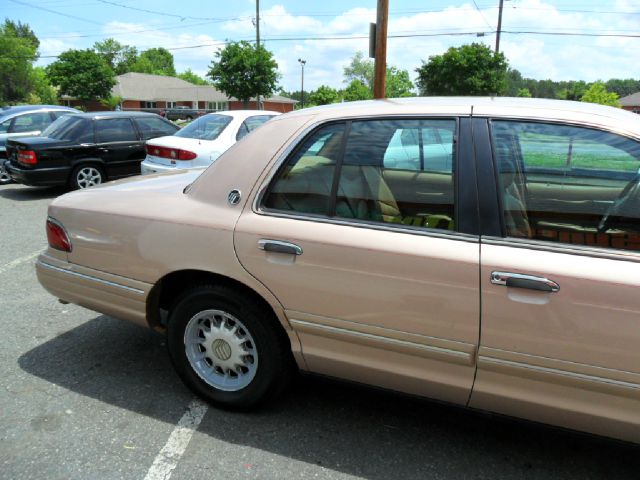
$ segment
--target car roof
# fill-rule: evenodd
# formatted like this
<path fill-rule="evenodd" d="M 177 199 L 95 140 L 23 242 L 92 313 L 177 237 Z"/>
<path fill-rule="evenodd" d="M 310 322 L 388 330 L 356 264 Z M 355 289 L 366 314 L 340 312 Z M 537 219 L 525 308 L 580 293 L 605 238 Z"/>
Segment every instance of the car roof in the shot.
<path fill-rule="evenodd" d="M 79 112 L 78 110 L 69 107 L 57 105 L 20 105 L 18 106 L 3 107 L 0 111 L 0 117 L 4 117 L 16 114 L 23 113 L 42 111 L 60 111 Z"/>
<path fill-rule="evenodd" d="M 90 112 L 74 114 L 74 116 L 85 118 L 97 119 L 112 118 L 125 117 L 123 118 L 136 117 L 147 117 L 162 118 L 156 114 L 148 112 L 130 111 L 97 111 L 95 112 Z"/>
<path fill-rule="evenodd" d="M 327 105 L 298 110 L 283 115 L 270 121 L 283 121 L 288 118 L 303 117 L 300 121 L 325 121 L 346 118 L 405 115 L 448 115 L 491 117 L 571 122 L 584 125 L 601 126 L 628 133 L 636 137 L 640 136 L 640 115 L 617 108 L 583 102 L 534 98 L 490 97 L 413 97 L 397 99 L 371 100 Z"/>
<path fill-rule="evenodd" d="M 227 110 L 221 111 L 211 112 L 205 115 L 223 115 L 230 116 L 234 118 L 245 118 L 250 116 L 265 115 L 281 115 L 281 112 L 272 111 L 266 110 Z"/>

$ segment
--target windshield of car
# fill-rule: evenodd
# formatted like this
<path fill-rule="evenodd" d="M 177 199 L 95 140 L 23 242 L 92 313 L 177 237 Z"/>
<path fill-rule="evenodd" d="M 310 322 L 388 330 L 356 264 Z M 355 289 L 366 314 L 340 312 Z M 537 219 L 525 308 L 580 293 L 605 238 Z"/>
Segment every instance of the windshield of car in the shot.
<path fill-rule="evenodd" d="M 175 133 L 175 136 L 186 138 L 193 138 L 203 140 L 212 140 L 216 139 L 232 120 L 232 117 L 226 115 L 210 114 L 199 118 Z"/>
<path fill-rule="evenodd" d="M 66 115 L 57 119 L 42 132 L 41 136 L 61 140 L 75 140 L 85 142 L 93 140 L 93 133 L 92 124 L 89 119 L 71 115 Z"/>

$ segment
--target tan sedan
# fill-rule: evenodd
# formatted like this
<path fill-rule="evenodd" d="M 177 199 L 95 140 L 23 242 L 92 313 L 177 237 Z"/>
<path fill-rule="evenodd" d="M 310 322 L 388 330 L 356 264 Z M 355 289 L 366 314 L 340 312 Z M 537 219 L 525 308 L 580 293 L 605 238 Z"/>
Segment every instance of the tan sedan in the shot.
<path fill-rule="evenodd" d="M 171 360 L 187 385 L 211 402 L 225 407 L 248 408 L 279 393 L 295 368 L 640 443 L 640 117 L 617 109 L 579 103 L 525 99 L 437 98 L 362 102 L 304 110 L 275 118 L 232 147 L 199 177 L 192 173 L 174 173 L 112 183 L 62 196 L 51 203 L 47 228 L 50 247 L 37 261 L 38 278 L 47 290 L 62 300 L 167 332 Z"/>

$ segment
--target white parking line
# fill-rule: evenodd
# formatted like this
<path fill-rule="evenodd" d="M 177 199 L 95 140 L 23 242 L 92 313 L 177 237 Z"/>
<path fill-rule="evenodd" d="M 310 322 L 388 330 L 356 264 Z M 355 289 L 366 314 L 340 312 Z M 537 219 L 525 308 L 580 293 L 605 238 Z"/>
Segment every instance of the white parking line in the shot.
<path fill-rule="evenodd" d="M 208 409 L 208 405 L 197 399 L 193 399 L 189 404 L 186 411 L 172 432 L 167 442 L 155 459 L 144 480 L 168 480 L 187 447 L 193 434 L 198 427 L 201 421 Z"/>
<path fill-rule="evenodd" d="M 44 248 L 43 246 L 41 249 L 28 255 L 21 257 L 10 262 L 0 266 L 0 274 L 1 274 L 21 264 L 29 261 L 36 257 L 43 252 Z"/>

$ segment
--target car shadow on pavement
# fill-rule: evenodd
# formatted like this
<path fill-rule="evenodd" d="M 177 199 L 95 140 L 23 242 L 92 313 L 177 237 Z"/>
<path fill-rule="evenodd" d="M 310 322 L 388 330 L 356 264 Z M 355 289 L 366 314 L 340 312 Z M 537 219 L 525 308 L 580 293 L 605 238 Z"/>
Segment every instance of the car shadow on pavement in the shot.
<path fill-rule="evenodd" d="M 485 414 L 374 389 L 316 377 L 302 377 L 278 402 L 250 414 L 209 409 L 198 431 L 216 439 L 363 478 L 379 480 L 393 478 L 471 478 L 476 479 L 515 478 L 538 479 L 595 478 L 636 479 L 640 468 L 640 450 L 637 446 Z M 164 336 L 147 329 L 105 316 L 99 316 L 38 346 L 18 358 L 19 366 L 29 374 L 73 392 L 174 425 L 193 396 L 174 373 L 166 351 Z"/>
<path fill-rule="evenodd" d="M 68 189 L 63 187 L 28 187 L 17 184 L 10 184 L 0 187 L 0 197 L 16 201 L 33 201 L 56 197 L 68 192 Z"/>

